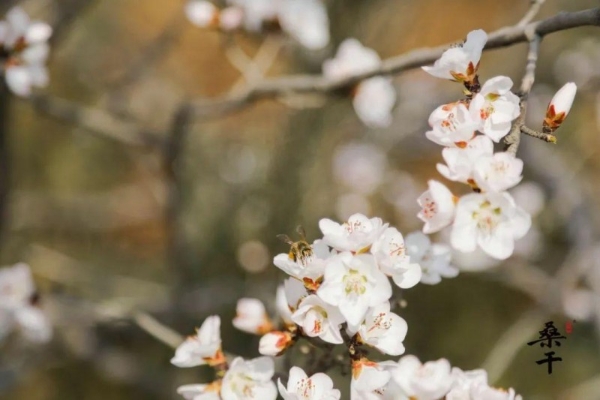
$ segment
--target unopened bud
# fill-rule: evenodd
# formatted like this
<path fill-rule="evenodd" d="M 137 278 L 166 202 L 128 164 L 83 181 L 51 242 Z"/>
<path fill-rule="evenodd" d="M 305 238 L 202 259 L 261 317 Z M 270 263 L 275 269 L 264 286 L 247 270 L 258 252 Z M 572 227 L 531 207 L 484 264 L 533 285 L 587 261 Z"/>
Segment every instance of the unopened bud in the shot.
<path fill-rule="evenodd" d="M 562 124 L 569 112 L 573 103 L 577 89 L 576 83 L 571 82 L 564 85 L 554 96 L 549 104 L 543 124 L 544 132 L 549 133 L 555 131 Z"/>
<path fill-rule="evenodd" d="M 294 341 L 291 332 L 274 331 L 266 334 L 260 339 L 259 346 L 259 350 L 260 354 L 267 356 L 277 356 L 283 353 L 286 349 L 292 345 Z"/>

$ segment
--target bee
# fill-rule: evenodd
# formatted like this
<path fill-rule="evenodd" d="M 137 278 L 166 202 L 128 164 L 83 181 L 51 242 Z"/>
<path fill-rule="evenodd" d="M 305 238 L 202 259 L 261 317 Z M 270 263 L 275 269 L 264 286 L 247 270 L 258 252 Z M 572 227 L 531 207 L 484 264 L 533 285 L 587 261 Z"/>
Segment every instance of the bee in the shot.
<path fill-rule="evenodd" d="M 302 240 L 300 240 L 295 242 L 290 239 L 287 235 L 283 234 L 277 235 L 278 238 L 289 245 L 290 245 L 289 258 L 296 262 L 304 262 L 305 260 L 313 255 L 313 250 L 311 245 L 306 241 L 305 232 L 302 226 L 297 226 L 296 231 Z"/>

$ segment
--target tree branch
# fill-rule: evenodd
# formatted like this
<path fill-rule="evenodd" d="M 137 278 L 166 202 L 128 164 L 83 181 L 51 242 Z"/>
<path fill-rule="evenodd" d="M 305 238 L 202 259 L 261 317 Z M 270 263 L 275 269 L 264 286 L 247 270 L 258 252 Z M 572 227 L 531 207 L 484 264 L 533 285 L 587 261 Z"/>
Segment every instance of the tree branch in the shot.
<path fill-rule="evenodd" d="M 162 142 L 158 135 L 144 131 L 137 123 L 128 121 L 115 117 L 112 113 L 96 108 L 87 107 L 62 99 L 45 95 L 31 96 L 29 99 L 36 110 L 49 116 L 66 121 L 85 129 L 99 136 L 105 137 L 132 146 L 145 147 L 160 146 Z"/>
<path fill-rule="evenodd" d="M 527 57 L 527 62 L 524 75 L 522 81 L 520 91 L 521 98 L 520 111 L 520 115 L 514 122 L 511 130 L 504 139 L 505 147 L 505 151 L 511 154 L 516 155 L 520 142 L 520 138 L 526 116 L 528 97 L 535 80 L 535 72 L 537 64 L 541 40 L 541 36 L 535 33 L 533 33 L 529 43 L 529 49 Z"/>
<path fill-rule="evenodd" d="M 293 93 L 309 93 L 313 92 L 332 93 L 349 88 L 366 79 L 376 76 L 396 74 L 403 71 L 423 66 L 432 63 L 441 56 L 444 51 L 455 43 L 450 43 L 438 47 L 416 49 L 401 55 L 384 60 L 378 68 L 342 79 L 332 80 L 320 75 L 295 75 L 266 79 L 254 85 L 249 86 L 241 92 L 231 93 L 215 99 L 203 99 L 195 101 L 193 105 L 195 115 L 200 117 L 229 112 L 237 109 L 251 102 L 259 99 L 283 96 Z M 600 26 L 600 7 L 576 12 L 564 12 L 543 20 L 523 25 L 517 25 L 502 28 L 489 34 L 485 50 L 504 47 L 529 41 L 533 34 L 542 37 L 551 33 L 582 26 Z"/>

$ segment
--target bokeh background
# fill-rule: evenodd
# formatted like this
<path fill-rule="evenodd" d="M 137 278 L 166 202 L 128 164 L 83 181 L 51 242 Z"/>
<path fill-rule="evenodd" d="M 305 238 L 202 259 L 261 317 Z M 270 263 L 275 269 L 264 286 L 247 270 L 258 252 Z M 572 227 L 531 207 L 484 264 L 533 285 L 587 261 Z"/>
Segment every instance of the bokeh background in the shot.
<path fill-rule="evenodd" d="M 272 306 L 276 287 L 284 275 L 271 264 L 272 257 L 288 248 L 274 237 L 282 232 L 293 236 L 296 225 L 304 226 L 310 240 L 318 237 L 319 218 L 343 219 L 356 211 L 383 218 L 405 234 L 420 228 L 415 200 L 431 178 L 442 180 L 434 165 L 441 160 L 440 148 L 424 137 L 428 115 L 438 104 L 460 97 L 460 88 L 414 69 L 393 78 L 399 96 L 391 128 L 367 129 L 356 117 L 350 101 L 342 96 L 306 96 L 256 102 L 230 114 L 196 117 L 179 133 L 178 109 L 188 100 L 212 98 L 244 85 L 244 77 L 231 61 L 279 49 L 266 74 L 316 73 L 342 40 L 353 36 L 385 58 L 416 48 L 458 41 L 474 28 L 490 31 L 518 22 L 530 5 L 526 0 L 481 1 L 467 0 L 327 0 L 333 43 L 325 50 L 310 53 L 285 37 L 237 33 L 231 36 L 196 28 L 184 18 L 184 1 L 136 0 L 4 0 L 0 5 L 2 14 L 14 3 L 56 27 L 49 67 L 52 82 L 38 101 L 4 98 L 2 128 L 8 144 L 5 167 L 10 175 L 9 204 L 0 244 L 0 260 L 5 266 L 22 260 L 30 264 L 56 331 L 50 344 L 36 347 L 15 336 L 0 344 L 0 398 L 13 400 L 128 399 L 177 399 L 176 386 L 210 379 L 203 368 L 180 370 L 169 363 L 173 350 L 144 332 L 130 317 L 141 310 L 182 334 L 189 334 L 210 314 L 222 315 L 225 350 L 248 357 L 257 356 L 257 338 L 234 331 L 230 323 L 239 296 L 258 297 Z M 456 258 L 464 272 L 435 286 L 419 285 L 400 294 L 406 303 L 400 314 L 409 323 L 406 351 L 424 360 L 444 357 L 465 370 L 486 366 L 496 385 L 515 388 L 527 399 L 600 399 L 599 297 L 600 289 L 600 186 L 596 183 L 600 168 L 600 37 L 598 28 L 588 27 L 552 34 L 544 39 L 528 116 L 529 126 L 539 128 L 548 100 L 562 84 L 574 80 L 580 88 L 572 112 L 558 132 L 558 145 L 550 145 L 525 136 L 518 154 L 526 162 L 525 183 L 515 195 L 535 214 L 533 232 L 521 242 L 514 257 L 496 266 L 481 256 Z M 550 319 L 563 331 L 565 322 L 575 320 L 573 331 L 557 352 L 563 358 L 551 376 L 534 362 L 542 357 L 542 349 L 525 346 Z M 519 83 L 525 65 L 526 44 L 485 52 L 480 72 L 483 79 L 502 74 Z M 538 18 L 599 6 L 592 0 L 547 0 Z M 47 105 L 66 98 L 70 112 L 53 113 Z M 101 110 L 117 120 L 92 120 L 88 110 Z M 148 141 L 123 143 L 129 130 Z"/>

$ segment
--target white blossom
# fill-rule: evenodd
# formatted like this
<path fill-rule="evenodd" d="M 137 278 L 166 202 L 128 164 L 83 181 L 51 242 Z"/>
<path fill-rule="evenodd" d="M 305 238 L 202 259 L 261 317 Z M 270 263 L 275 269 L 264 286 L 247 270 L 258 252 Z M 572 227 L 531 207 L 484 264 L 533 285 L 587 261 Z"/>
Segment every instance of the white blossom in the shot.
<path fill-rule="evenodd" d="M 271 321 L 262 302 L 260 300 L 251 298 L 243 298 L 238 300 L 236 308 L 236 315 L 233 321 L 233 326 L 242 331 L 253 334 L 263 334 L 272 330 L 273 326 Z"/>
<path fill-rule="evenodd" d="M 343 41 L 339 46 L 335 57 L 324 62 L 322 67 L 324 76 L 329 79 L 343 79 L 372 70 L 380 66 L 382 60 L 375 51 L 362 45 L 359 41 L 353 38 L 350 38 Z"/>
<path fill-rule="evenodd" d="M 391 286 L 387 278 L 378 268 L 373 255 L 363 254 L 355 256 L 348 252 L 344 252 L 334 257 L 326 269 L 323 282 L 316 294 L 327 303 L 337 307 L 348 323 L 348 329 L 355 332 L 364 319 L 369 307 L 375 306 L 389 299 L 392 293 Z"/>
<path fill-rule="evenodd" d="M 220 323 L 220 317 L 215 315 L 206 318 L 196 335 L 188 337 L 184 342 L 177 347 L 175 355 L 171 360 L 171 363 L 179 367 L 192 367 L 211 363 L 214 359 L 219 359 L 221 348 Z"/>
<path fill-rule="evenodd" d="M 522 400 L 521 396 L 515 394 L 514 389 L 510 388 L 508 391 L 501 389 L 490 387 L 487 380 L 487 373 L 481 369 L 469 371 L 463 371 L 455 366 L 452 371 L 454 382 L 450 391 L 446 396 L 446 400 Z"/>
<path fill-rule="evenodd" d="M 455 197 L 446 186 L 439 182 L 431 179 L 428 183 L 428 190 L 423 193 L 417 200 L 418 204 L 423 208 L 416 216 L 425 223 L 423 227 L 423 232 L 428 234 L 437 232 L 451 224 L 454 218 L 455 210 Z"/>
<path fill-rule="evenodd" d="M 404 353 L 405 349 L 403 343 L 403 341 L 406 336 L 408 327 L 406 321 L 396 314 L 390 311 L 390 303 L 386 301 L 376 306 L 368 309 L 364 323 L 359 327 L 358 332 L 361 341 L 366 344 L 376 348 L 383 353 L 396 356 Z"/>
<path fill-rule="evenodd" d="M 489 255 L 497 259 L 506 259 L 513 253 L 515 240 L 524 237 L 531 225 L 531 216 L 515 205 L 514 201 L 508 193 L 496 193 L 491 192 L 479 194 L 475 193 L 464 196 L 458 201 L 451 237 L 451 243 L 453 247 L 462 252 L 473 252 L 478 246 Z"/>
<path fill-rule="evenodd" d="M 219 393 L 221 386 L 221 381 L 216 381 L 210 384 L 191 384 L 185 385 L 178 387 L 177 392 L 187 400 L 221 400 L 221 397 Z"/>
<path fill-rule="evenodd" d="M 451 264 L 451 248 L 445 244 L 437 243 L 432 244 L 428 236 L 420 232 L 414 232 L 406 236 L 406 245 L 407 253 L 413 261 L 420 264 L 422 270 L 421 283 L 432 285 L 440 283 L 442 278 L 452 278 L 458 276 L 459 270 Z"/>
<path fill-rule="evenodd" d="M 470 113 L 466 105 L 460 102 L 441 105 L 433 111 L 430 116 L 428 122 L 432 129 L 426 132 L 426 137 L 430 140 L 445 147 L 466 147 L 468 142 L 474 137 L 476 131 L 479 127 L 479 122 L 474 119 Z"/>
<path fill-rule="evenodd" d="M 493 143 L 491 139 L 483 135 L 478 135 L 468 142 L 464 148 L 454 147 L 447 147 L 442 150 L 442 155 L 446 164 L 437 164 L 437 170 L 447 179 L 472 185 L 474 184 L 473 171 L 475 166 L 475 162 L 482 156 L 491 156 L 493 153 Z"/>
<path fill-rule="evenodd" d="M 387 369 L 375 362 L 363 358 L 352 362 L 351 396 L 351 400 L 375 400 L 384 399 L 383 394 L 383 390 L 390 380 L 391 374 Z"/>
<path fill-rule="evenodd" d="M 341 313 L 337 308 L 326 303 L 316 295 L 310 295 L 302 299 L 297 309 L 292 316 L 292 320 L 302 328 L 305 335 L 312 337 L 319 337 L 324 341 L 336 344 L 342 344 L 343 340 L 340 333 L 340 326 L 345 320 Z"/>
<path fill-rule="evenodd" d="M 476 400 L 472 396 L 473 388 L 476 386 L 483 385 L 487 386 L 487 373 L 481 369 L 470 371 L 463 371 L 456 367 L 452 367 L 453 384 L 451 390 L 447 393 L 446 398 L 448 400 Z"/>
<path fill-rule="evenodd" d="M 20 96 L 26 96 L 30 95 L 32 87 L 45 87 L 48 82 L 48 75 L 45 65 L 49 52 L 48 40 L 52 33 L 52 28 L 46 23 L 31 20 L 24 10 L 19 7 L 14 7 L 7 13 L 5 21 L 0 22 L 0 43 L 7 58 L 4 62 L 5 78 L 8 86 L 12 92 Z"/>
<path fill-rule="evenodd" d="M 421 280 L 421 268 L 419 264 L 407 256 L 405 246 L 404 240 L 401 233 L 395 228 L 387 228 L 378 240 L 372 245 L 371 252 L 375 257 L 380 270 L 385 274 L 392 277 L 395 284 L 401 288 L 406 289 L 414 286 Z"/>
<path fill-rule="evenodd" d="M 487 40 L 487 34 L 482 30 L 476 30 L 470 32 L 467 36 L 465 43 L 461 46 L 448 49 L 442 54 L 441 58 L 436 61 L 433 66 L 424 66 L 423 70 L 432 75 L 439 78 L 453 80 L 461 82 L 468 81 L 472 81 L 476 74 L 483 49 Z"/>
<path fill-rule="evenodd" d="M 278 2 L 275 0 L 228 0 L 228 3 L 234 6 L 241 8 L 243 10 L 245 30 L 254 31 L 259 31 L 262 29 L 264 22 L 277 22 L 279 9 Z"/>
<path fill-rule="evenodd" d="M 510 78 L 503 76 L 499 76 L 486 81 L 479 92 L 475 96 L 472 100 L 469 106 L 469 110 L 475 120 L 480 122 L 479 130 L 490 138 L 495 142 L 499 142 L 510 130 L 512 125 L 512 121 L 520 115 L 520 98 L 510 91 L 513 83 Z"/>
<path fill-rule="evenodd" d="M 384 224 L 380 218 L 368 218 L 361 214 L 353 214 L 348 220 L 342 224 L 337 223 L 329 219 L 320 219 L 319 226 L 324 236 L 323 241 L 328 245 L 339 251 L 349 251 L 359 253 L 368 251 L 375 241 L 378 239 L 388 226 L 388 223 Z"/>
<path fill-rule="evenodd" d="M 286 387 L 282 384 L 279 378 L 278 385 L 279 391 L 284 400 L 339 400 L 341 396 L 341 392 L 333 387 L 333 382 L 329 376 L 324 373 L 317 373 L 309 377 L 300 367 L 291 367 L 289 374 L 289 378 Z"/>
<path fill-rule="evenodd" d="M 298 256 L 295 261 L 288 253 L 281 253 L 274 257 L 273 264 L 291 276 L 301 281 L 307 278 L 311 282 L 315 282 L 323 275 L 327 261 L 331 257 L 332 253 L 326 243 L 321 240 L 315 240 L 311 246 L 312 254 L 304 257 Z"/>
<path fill-rule="evenodd" d="M 475 163 L 473 177 L 478 187 L 484 191 L 502 192 L 517 185 L 522 179 L 523 161 L 511 154 L 506 152 L 499 152 L 492 155 L 480 156 Z"/>
<path fill-rule="evenodd" d="M 274 367 L 273 360 L 268 357 L 260 357 L 245 362 L 241 357 L 237 357 L 232 362 L 222 381 L 221 396 L 223 400 L 275 400 L 277 397 L 277 389 L 275 385 L 271 380 L 274 373 Z"/>
<path fill-rule="evenodd" d="M 29 266 L 23 263 L 20 263 L 13 266 L 0 269 L 0 339 L 7 334 L 15 327 L 19 328 L 24 337 L 33 342 L 48 342 L 52 336 L 52 327 L 46 316 L 43 312 L 36 304 L 36 290 Z"/>
<path fill-rule="evenodd" d="M 398 367 L 392 370 L 392 377 L 402 390 L 407 396 L 421 400 L 434 400 L 442 398 L 450 389 L 454 380 L 451 371 L 450 363 L 445 359 L 440 359 L 436 361 L 431 361 L 421 364 L 417 357 L 410 355 L 405 355 L 398 362 Z"/>
<path fill-rule="evenodd" d="M 367 126 L 376 127 L 390 126 L 392 119 L 391 112 L 396 101 L 396 92 L 389 78 L 381 77 L 374 77 L 363 81 L 356 86 L 353 96 L 353 105 L 358 116 Z M 351 38 L 341 43 L 334 59 L 326 60 L 323 65 L 323 73 L 326 78 L 333 79 L 343 79 L 375 69 L 381 65 L 381 59 L 375 51 L 362 45 L 358 40 Z"/>
<path fill-rule="evenodd" d="M 374 128 L 391 126 L 392 120 L 392 111 L 396 102 L 397 94 L 390 78 L 383 77 L 374 77 L 364 81 L 357 86 L 353 98 L 353 106 L 360 120 L 366 125 Z"/>
<path fill-rule="evenodd" d="M 282 30 L 308 49 L 316 50 L 324 48 L 330 41 L 329 26 L 329 20 L 325 6 L 321 0 L 229 0 L 228 3 L 239 8 L 243 11 L 244 27 L 250 31 L 260 31 L 265 24 L 278 23 Z"/>
<path fill-rule="evenodd" d="M 208 27 L 215 23 L 218 18 L 219 10 L 212 2 L 204 0 L 194 0 L 188 2 L 185 6 L 185 13 L 189 21 L 195 25 L 203 28 Z"/>
<path fill-rule="evenodd" d="M 330 38 L 329 31 L 329 21 L 326 8 L 321 0 L 283 0 L 280 2 L 279 19 L 280 25 L 284 31 L 299 42 L 300 44 L 309 49 L 316 50 L 324 48 L 329 42 Z"/>
<path fill-rule="evenodd" d="M 238 29 L 242 26 L 244 17 L 243 10 L 239 7 L 233 6 L 231 7 L 227 7 L 221 10 L 219 14 L 219 26 L 222 30 L 227 31 L 232 31 Z"/>
<path fill-rule="evenodd" d="M 299 303 L 302 298 L 308 294 L 303 283 L 295 278 L 289 278 L 284 281 L 284 284 L 278 287 L 276 295 L 276 306 L 278 313 L 286 324 L 293 324 L 292 317 L 293 312 L 297 309 Z"/>
<path fill-rule="evenodd" d="M 264 334 L 259 341 L 259 354 L 266 356 L 277 356 L 283 353 L 287 348 L 293 344 L 294 340 L 290 332 L 284 331 L 275 331 Z"/>
<path fill-rule="evenodd" d="M 576 94 L 577 88 L 576 83 L 570 82 L 566 84 L 555 94 L 547 108 L 546 115 L 544 121 L 544 128 L 551 131 L 556 130 L 562 123 L 570 111 L 572 105 Z"/>

